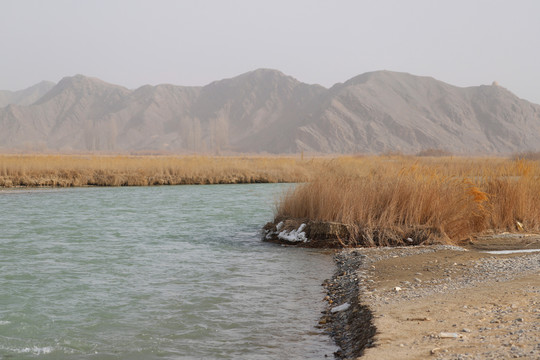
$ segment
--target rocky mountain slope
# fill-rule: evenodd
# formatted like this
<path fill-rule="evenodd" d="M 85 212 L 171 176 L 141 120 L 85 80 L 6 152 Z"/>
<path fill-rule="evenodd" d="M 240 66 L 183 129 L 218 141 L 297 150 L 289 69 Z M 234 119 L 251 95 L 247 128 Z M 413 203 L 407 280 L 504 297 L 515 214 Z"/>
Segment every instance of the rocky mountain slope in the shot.
<path fill-rule="evenodd" d="M 364 74 L 332 87 L 321 106 L 315 111 L 312 122 L 298 128 L 298 145 L 304 148 L 326 152 L 379 152 L 397 150 L 405 152 L 415 152 L 430 148 L 439 148 L 458 153 L 505 153 L 540 148 L 540 106 L 520 99 L 507 90 L 497 85 L 460 88 L 426 77 L 413 76 L 409 74 L 383 71 Z"/>
<path fill-rule="evenodd" d="M 381 71 L 363 74 L 327 89 L 318 85 L 308 85 L 275 70 L 261 69 L 232 78 L 214 82 L 203 87 L 185 87 L 170 85 L 146 86 L 133 90 L 80 75 L 65 78 L 52 87 L 43 82 L 18 94 L 0 91 L 0 150 L 20 149 L 78 151 L 119 151 L 150 150 L 186 153 L 247 152 L 290 153 L 304 151 L 322 153 L 376 153 L 390 151 L 413 153 L 429 148 L 437 148 L 460 154 L 502 154 L 528 150 L 540 150 L 540 106 L 518 98 L 506 89 L 497 85 L 460 88 L 430 78 L 395 72 Z"/>

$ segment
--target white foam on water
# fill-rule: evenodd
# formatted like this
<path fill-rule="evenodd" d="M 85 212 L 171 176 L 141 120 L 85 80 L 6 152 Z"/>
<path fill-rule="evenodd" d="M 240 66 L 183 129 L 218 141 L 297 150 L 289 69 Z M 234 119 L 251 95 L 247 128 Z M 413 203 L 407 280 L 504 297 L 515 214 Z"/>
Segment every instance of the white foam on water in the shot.
<path fill-rule="evenodd" d="M 0 325 L 6 325 L 12 323 L 9 321 L 0 320 Z"/>
<path fill-rule="evenodd" d="M 6 350 L 13 353 L 38 355 L 49 354 L 53 351 L 53 347 L 49 346 L 44 347 L 32 346 L 34 347 L 16 348 L 1 347 L 1 349 Z"/>
<path fill-rule="evenodd" d="M 484 253 L 495 254 L 506 254 L 521 253 L 540 252 L 540 249 L 522 249 L 518 250 L 506 250 L 488 251 L 483 251 Z"/>

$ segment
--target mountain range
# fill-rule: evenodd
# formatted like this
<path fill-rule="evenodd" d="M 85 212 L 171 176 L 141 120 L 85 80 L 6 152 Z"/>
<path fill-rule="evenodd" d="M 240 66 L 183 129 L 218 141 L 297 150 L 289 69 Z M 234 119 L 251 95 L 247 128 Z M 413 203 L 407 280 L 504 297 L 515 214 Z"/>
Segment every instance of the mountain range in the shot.
<path fill-rule="evenodd" d="M 228 79 L 213 82 L 203 87 L 188 87 L 165 84 L 154 86 L 146 85 L 134 90 L 81 75 L 66 77 L 56 84 L 45 81 L 18 92 L 0 91 L 0 150 L 110 151 L 150 151 L 182 153 L 298 153 L 302 151 L 313 153 L 380 153 L 392 151 L 415 153 L 427 149 L 440 149 L 457 154 L 507 154 L 515 152 L 540 150 L 540 106 L 519 98 L 498 84 L 461 88 L 431 78 L 389 71 L 379 71 L 362 74 L 330 88 L 303 83 L 276 70 L 260 69 Z"/>

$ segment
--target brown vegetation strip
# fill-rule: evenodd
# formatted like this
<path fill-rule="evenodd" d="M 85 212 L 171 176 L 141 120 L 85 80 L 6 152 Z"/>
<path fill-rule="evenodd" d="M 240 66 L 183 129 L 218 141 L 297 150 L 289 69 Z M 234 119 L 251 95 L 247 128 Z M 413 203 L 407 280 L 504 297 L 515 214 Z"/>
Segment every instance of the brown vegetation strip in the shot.
<path fill-rule="evenodd" d="M 305 232 L 311 232 L 309 224 L 328 223 L 342 224 L 333 228 L 348 230 L 334 235 L 333 243 L 341 243 L 350 246 L 409 245 L 434 242 L 459 243 L 485 231 L 540 231 L 540 164 L 536 161 L 500 159 L 432 158 L 395 157 L 391 158 L 340 158 L 328 164 L 325 172 L 308 183 L 297 187 L 284 196 L 277 209 L 275 223 L 288 219 L 290 223 L 307 223 Z"/>
<path fill-rule="evenodd" d="M 161 185 L 200 184 L 268 183 L 285 182 L 303 182 L 309 180 L 315 172 L 320 171 L 326 160 L 303 160 L 291 157 L 221 157 L 199 156 L 108 156 L 86 155 L 0 155 L 0 187 L 32 187 L 51 186 L 55 187 L 92 186 L 138 186 Z"/>

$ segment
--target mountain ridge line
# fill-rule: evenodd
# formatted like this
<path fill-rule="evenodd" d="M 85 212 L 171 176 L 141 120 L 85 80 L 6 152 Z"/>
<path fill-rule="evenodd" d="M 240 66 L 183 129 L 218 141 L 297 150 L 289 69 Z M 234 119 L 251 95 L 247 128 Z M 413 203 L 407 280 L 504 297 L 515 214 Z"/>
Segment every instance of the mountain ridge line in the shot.
<path fill-rule="evenodd" d="M 381 153 L 391 151 L 410 153 L 436 148 L 460 155 L 503 154 L 540 150 L 540 106 L 519 98 L 498 84 L 463 87 L 454 86 L 430 77 L 384 70 L 364 73 L 328 88 L 315 84 L 306 84 L 277 70 L 259 69 L 233 77 L 212 82 L 204 86 L 181 86 L 169 84 L 145 85 L 132 90 L 94 78 L 81 75 L 65 77 L 56 84 L 45 82 L 17 92 L 0 92 L 0 150 L 115 151 L 166 151 L 176 153 L 219 153 L 223 152 L 274 153 Z"/>

